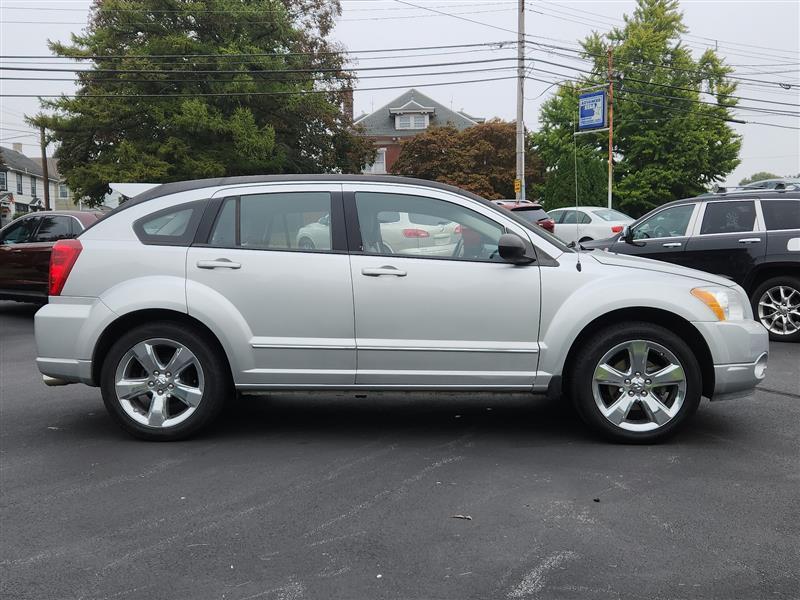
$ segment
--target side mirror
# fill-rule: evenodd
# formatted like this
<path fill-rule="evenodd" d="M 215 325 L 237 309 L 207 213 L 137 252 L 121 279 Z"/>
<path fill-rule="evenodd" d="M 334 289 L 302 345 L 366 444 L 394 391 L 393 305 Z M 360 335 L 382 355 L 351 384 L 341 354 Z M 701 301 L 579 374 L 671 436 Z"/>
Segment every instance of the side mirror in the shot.
<path fill-rule="evenodd" d="M 502 234 L 498 243 L 498 251 L 501 258 L 507 262 L 518 265 L 529 264 L 535 261 L 535 257 L 529 250 L 522 238 L 515 234 L 511 233 Z"/>
<path fill-rule="evenodd" d="M 620 239 L 626 243 L 631 244 L 633 241 L 633 233 L 629 225 L 624 225 L 620 238 Z"/>

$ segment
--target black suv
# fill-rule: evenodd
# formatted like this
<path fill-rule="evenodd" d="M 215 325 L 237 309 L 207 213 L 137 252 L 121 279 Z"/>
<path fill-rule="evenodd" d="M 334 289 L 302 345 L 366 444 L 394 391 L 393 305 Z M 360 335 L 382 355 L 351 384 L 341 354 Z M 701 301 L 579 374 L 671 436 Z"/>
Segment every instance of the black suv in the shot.
<path fill-rule="evenodd" d="M 773 341 L 800 341 L 800 191 L 741 190 L 735 192 L 708 194 L 695 198 L 671 202 L 655 209 L 634 222 L 621 233 L 610 239 L 582 243 L 583 247 L 662 260 L 720 275 L 731 279 L 742 286 L 749 295 L 755 316 L 768 330 Z"/>

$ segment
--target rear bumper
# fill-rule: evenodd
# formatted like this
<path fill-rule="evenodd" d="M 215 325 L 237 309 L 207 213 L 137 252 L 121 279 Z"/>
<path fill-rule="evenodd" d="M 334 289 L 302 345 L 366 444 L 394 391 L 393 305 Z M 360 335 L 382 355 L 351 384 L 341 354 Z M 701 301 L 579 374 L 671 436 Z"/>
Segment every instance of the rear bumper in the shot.
<path fill-rule="evenodd" d="M 103 302 L 95 298 L 69 297 L 54 297 L 49 304 L 42 307 L 35 315 L 35 336 L 37 351 L 37 367 L 43 375 L 68 383 L 79 382 L 93 385 L 92 376 L 92 359 L 95 346 L 100 333 L 116 316 Z"/>

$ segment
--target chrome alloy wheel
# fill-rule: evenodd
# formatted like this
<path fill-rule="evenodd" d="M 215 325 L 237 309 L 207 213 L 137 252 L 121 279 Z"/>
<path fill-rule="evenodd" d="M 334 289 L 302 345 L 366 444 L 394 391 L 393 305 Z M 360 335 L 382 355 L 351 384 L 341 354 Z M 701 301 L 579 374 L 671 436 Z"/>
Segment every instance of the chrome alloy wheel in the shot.
<path fill-rule="evenodd" d="M 678 414 L 686 397 L 687 387 L 686 374 L 682 365 L 673 353 L 657 343 L 643 340 L 634 340 L 616 345 L 601 358 L 594 371 L 592 386 L 594 400 L 601 413 L 609 422 L 622 429 L 635 432 L 652 431 L 665 425 Z"/>
<path fill-rule="evenodd" d="M 765 291 L 758 303 L 758 317 L 763 326 L 775 335 L 790 335 L 800 331 L 800 291 L 785 285 L 778 285 Z"/>
<path fill-rule="evenodd" d="M 193 352 L 178 342 L 160 337 L 139 342 L 124 354 L 117 367 L 115 375 L 115 388 L 116 396 L 126 414 L 140 424 L 155 428 L 167 428 L 180 424 L 194 413 L 202 399 L 204 386 L 204 374 L 199 361 Z"/>

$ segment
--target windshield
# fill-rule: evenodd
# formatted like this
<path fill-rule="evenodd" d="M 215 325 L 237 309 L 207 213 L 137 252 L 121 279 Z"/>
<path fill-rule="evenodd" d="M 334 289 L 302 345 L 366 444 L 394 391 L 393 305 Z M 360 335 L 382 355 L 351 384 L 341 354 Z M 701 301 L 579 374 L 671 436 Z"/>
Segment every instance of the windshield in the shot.
<path fill-rule="evenodd" d="M 633 221 L 633 219 L 625 214 L 615 210 L 611 209 L 598 209 L 591 212 L 605 221 Z"/>

